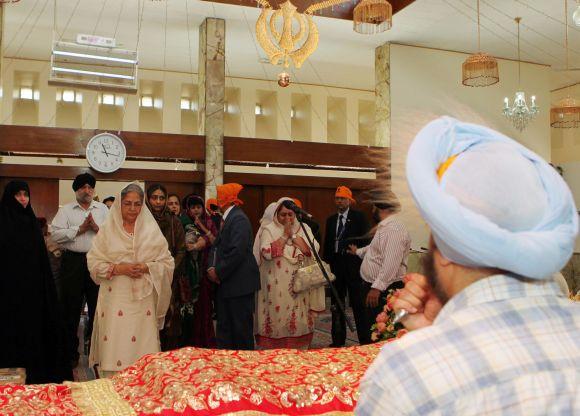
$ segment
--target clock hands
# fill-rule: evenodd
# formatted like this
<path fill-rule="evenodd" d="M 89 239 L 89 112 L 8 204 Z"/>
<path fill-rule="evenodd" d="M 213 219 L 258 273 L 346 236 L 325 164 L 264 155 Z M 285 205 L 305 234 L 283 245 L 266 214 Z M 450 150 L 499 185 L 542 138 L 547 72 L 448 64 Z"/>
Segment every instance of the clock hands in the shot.
<path fill-rule="evenodd" d="M 121 155 L 119 154 L 108 153 L 104 145 L 105 144 L 102 144 L 103 150 L 104 151 L 100 153 L 104 153 L 107 157 L 109 156 L 113 156 L 118 157 Z"/>

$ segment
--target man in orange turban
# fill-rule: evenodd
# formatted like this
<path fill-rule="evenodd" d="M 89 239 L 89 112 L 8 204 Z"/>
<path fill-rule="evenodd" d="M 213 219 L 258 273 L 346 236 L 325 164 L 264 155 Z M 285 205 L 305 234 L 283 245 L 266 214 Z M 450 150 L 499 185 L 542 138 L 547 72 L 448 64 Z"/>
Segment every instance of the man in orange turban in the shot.
<path fill-rule="evenodd" d="M 370 343 L 370 331 L 364 331 L 366 319 L 365 306 L 362 291 L 363 280 L 360 275 L 361 260 L 357 256 L 352 256 L 347 253 L 348 244 L 354 243 L 355 239 L 366 235 L 369 228 L 367 220 L 364 214 L 351 208 L 356 202 L 350 189 L 345 186 L 339 186 L 335 193 L 335 202 L 337 213 L 329 217 L 326 222 L 326 232 L 324 244 L 324 259 L 330 264 L 332 271 L 336 277 L 334 284 L 337 290 L 340 300 L 344 306 L 347 290 L 353 311 L 360 345 Z M 333 296 L 332 301 L 332 342 L 331 347 L 341 347 L 345 345 L 346 337 L 346 325 L 345 320 Z"/>
<path fill-rule="evenodd" d="M 248 218 L 240 207 L 243 203 L 238 196 L 243 187 L 235 183 L 229 183 L 217 187 L 217 204 L 223 215 L 223 226 L 214 244 L 209 261 L 208 278 L 218 285 L 215 304 L 217 316 L 216 339 L 218 348 L 240 350 L 254 350 L 253 323 L 253 315 L 255 307 L 255 292 L 260 289 L 260 279 L 259 270 L 253 252 L 253 241 L 252 228 Z"/>

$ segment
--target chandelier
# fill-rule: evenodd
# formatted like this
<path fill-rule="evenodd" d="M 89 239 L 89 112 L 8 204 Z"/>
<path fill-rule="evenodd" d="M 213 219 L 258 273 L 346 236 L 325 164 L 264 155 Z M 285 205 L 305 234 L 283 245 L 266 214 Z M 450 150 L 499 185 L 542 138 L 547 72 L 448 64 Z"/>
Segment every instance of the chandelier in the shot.
<path fill-rule="evenodd" d="M 557 105 L 551 109 L 550 126 L 556 128 L 576 128 L 580 127 L 580 105 L 575 99 L 568 97 L 555 104 Z"/>
<path fill-rule="evenodd" d="M 526 101 L 525 93 L 522 91 L 516 91 L 514 99 L 513 106 L 510 106 L 508 97 L 504 97 L 504 104 L 503 113 L 512 123 L 515 128 L 521 132 L 527 125 L 539 113 L 539 109 L 535 101 L 535 96 L 531 96 L 531 105 L 529 108 Z M 520 85 L 521 77 L 520 39 L 520 25 L 521 17 L 516 17 L 515 20 L 517 24 L 518 52 L 518 85 Z"/>
<path fill-rule="evenodd" d="M 580 125 L 580 107 L 577 101 L 569 96 L 559 102 L 550 110 L 550 126 L 556 128 L 578 128 Z M 568 4 L 567 0 L 564 0 L 564 15 L 566 24 L 565 37 L 566 59 L 566 71 L 569 71 L 569 60 L 568 37 L 568 15 L 567 8 Z"/>
<path fill-rule="evenodd" d="M 300 68 L 305 60 L 317 49 L 319 37 L 319 32 L 312 18 L 313 13 L 322 9 L 350 1 L 351 0 L 326 0 L 312 4 L 302 13 L 297 12 L 297 7 L 288 0 L 280 5 L 279 9 L 273 10 L 268 0 L 257 0 L 258 4 L 263 7 L 256 24 L 256 39 L 267 55 L 271 65 L 281 65 L 287 69 L 292 62 L 296 68 Z M 293 24 L 295 20 L 297 24 L 297 29 Z M 278 24 L 280 17 L 281 21 L 280 27 Z"/>
<path fill-rule="evenodd" d="M 353 15 L 353 31 L 363 34 L 371 34 L 380 33 L 390 29 L 392 26 L 392 6 L 387 0 L 363 0 L 354 8 Z"/>
<path fill-rule="evenodd" d="M 478 53 L 470 55 L 462 65 L 462 84 L 466 86 L 477 87 L 483 87 L 492 85 L 499 82 L 499 77 L 498 64 L 495 58 L 488 54 L 480 52 L 481 51 L 480 40 L 480 23 L 479 0 L 477 0 L 477 14 L 478 44 Z"/>

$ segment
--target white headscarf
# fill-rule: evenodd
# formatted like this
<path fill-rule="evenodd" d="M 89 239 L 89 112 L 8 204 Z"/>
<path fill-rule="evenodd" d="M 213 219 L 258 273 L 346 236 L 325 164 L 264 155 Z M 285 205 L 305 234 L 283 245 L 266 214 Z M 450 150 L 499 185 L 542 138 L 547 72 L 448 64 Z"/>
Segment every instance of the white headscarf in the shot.
<path fill-rule="evenodd" d="M 256 259 L 258 266 L 262 263 L 262 258 L 260 252 L 260 241 L 261 235 L 265 227 L 269 225 L 273 221 L 277 208 L 278 204 L 277 202 L 273 202 L 269 204 L 260 220 L 260 226 L 258 231 L 256 235 L 253 247 L 253 253 Z"/>
<path fill-rule="evenodd" d="M 441 254 L 455 263 L 470 267 L 494 267 L 534 279 L 547 279 L 564 266 L 572 254 L 578 227 L 578 216 L 571 192 L 557 171 L 536 154 L 503 134 L 479 125 L 464 123 L 449 117 L 442 117 L 427 124 L 417 135 L 408 152 L 406 170 L 409 187 L 419 210 L 431 229 L 433 237 Z"/>
<path fill-rule="evenodd" d="M 122 199 L 120 193 L 116 198 L 105 221 L 93 241 L 91 250 L 87 254 L 87 260 L 88 268 L 94 280 L 101 270 L 111 264 L 118 264 L 123 262 L 144 263 L 149 267 L 149 273 L 138 279 L 132 279 L 132 296 L 134 300 L 141 300 L 148 296 L 154 291 L 156 299 L 156 316 L 158 325 L 162 327 L 171 296 L 171 285 L 173 277 L 174 261 L 168 249 L 167 241 L 161 232 L 159 226 L 144 202 L 140 213 L 136 220 L 133 238 L 124 231 L 121 210 Z"/>

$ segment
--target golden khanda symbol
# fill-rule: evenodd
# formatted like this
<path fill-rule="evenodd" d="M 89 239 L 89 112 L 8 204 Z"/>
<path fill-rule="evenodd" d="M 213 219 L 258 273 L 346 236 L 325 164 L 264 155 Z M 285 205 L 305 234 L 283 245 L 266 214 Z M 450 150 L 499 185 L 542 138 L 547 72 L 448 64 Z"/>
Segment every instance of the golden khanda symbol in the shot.
<path fill-rule="evenodd" d="M 310 14 L 302 14 L 297 12 L 297 9 L 289 0 L 281 5 L 279 9 L 273 11 L 269 4 L 263 8 L 256 24 L 256 30 L 257 40 L 268 56 L 271 63 L 275 65 L 281 64 L 285 67 L 289 67 L 291 60 L 296 68 L 300 68 L 304 61 L 315 51 L 318 44 L 319 34 Z M 278 31 L 277 22 L 282 17 L 282 24 L 281 31 Z M 308 26 L 308 35 L 305 41 L 300 45 L 307 31 Z M 298 26 L 295 31 L 294 21 L 298 22 Z"/>

